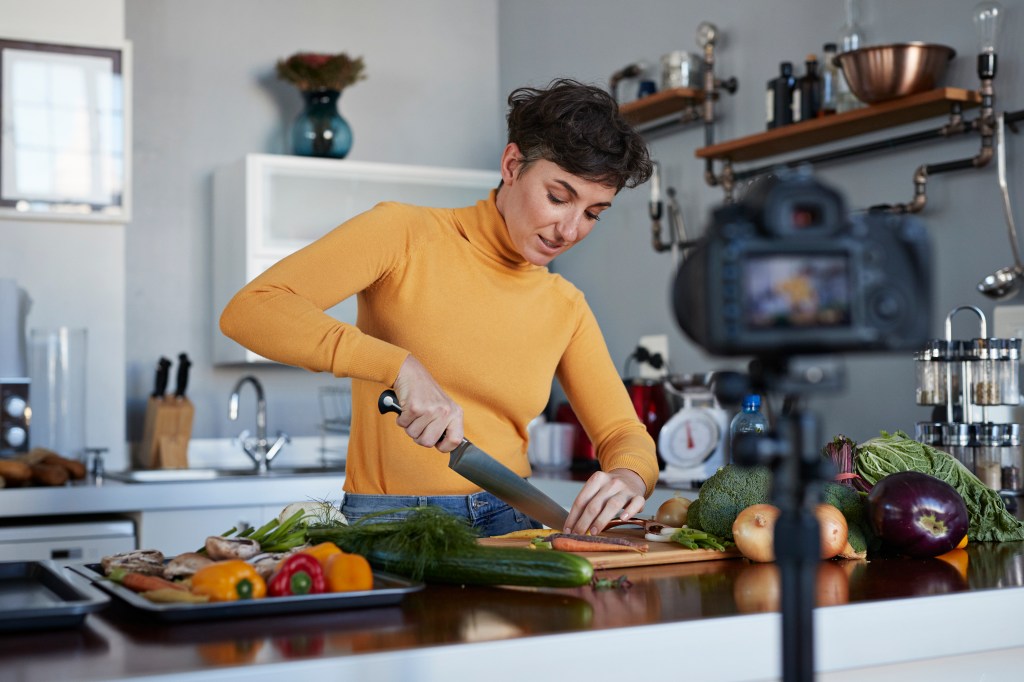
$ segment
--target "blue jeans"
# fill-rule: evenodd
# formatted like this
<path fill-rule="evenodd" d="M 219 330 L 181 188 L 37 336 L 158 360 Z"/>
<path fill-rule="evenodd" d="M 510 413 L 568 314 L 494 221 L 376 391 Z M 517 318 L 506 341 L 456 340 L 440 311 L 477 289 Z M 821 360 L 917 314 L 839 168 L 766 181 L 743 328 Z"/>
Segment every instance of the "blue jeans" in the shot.
<path fill-rule="evenodd" d="M 464 519 L 475 528 L 481 537 L 500 535 L 518 530 L 543 527 L 539 523 L 487 492 L 481 492 L 466 496 L 451 495 L 435 496 L 407 496 L 391 495 L 345 494 L 340 508 L 349 523 L 353 523 L 369 513 L 407 507 L 435 506 Z M 374 517 L 374 521 L 391 521 L 403 519 L 410 512 L 399 512 L 394 514 L 384 514 Z"/>

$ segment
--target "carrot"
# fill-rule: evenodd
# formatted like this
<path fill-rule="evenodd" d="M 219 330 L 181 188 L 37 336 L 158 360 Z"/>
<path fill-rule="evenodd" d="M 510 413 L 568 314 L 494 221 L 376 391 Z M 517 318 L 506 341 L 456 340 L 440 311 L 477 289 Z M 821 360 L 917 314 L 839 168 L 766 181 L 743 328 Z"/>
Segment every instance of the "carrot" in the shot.
<path fill-rule="evenodd" d="M 186 590 L 184 586 L 157 576 L 153 576 L 140 573 L 127 572 L 121 580 L 121 584 L 130 589 L 136 592 L 143 592 L 162 589 L 167 589 Z"/>
<path fill-rule="evenodd" d="M 635 542 L 625 538 L 618 538 L 602 536 L 588 536 L 572 534 L 555 533 L 544 539 L 551 543 L 551 549 L 570 552 L 626 551 L 647 552 L 648 544 Z"/>

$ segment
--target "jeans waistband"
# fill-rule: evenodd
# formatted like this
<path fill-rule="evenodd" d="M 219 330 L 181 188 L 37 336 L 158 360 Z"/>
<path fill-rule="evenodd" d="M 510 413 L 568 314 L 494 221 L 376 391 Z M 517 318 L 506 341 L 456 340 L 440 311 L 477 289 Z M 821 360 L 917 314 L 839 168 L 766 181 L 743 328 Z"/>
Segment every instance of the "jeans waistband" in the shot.
<path fill-rule="evenodd" d="M 395 508 L 433 506 L 439 507 L 448 512 L 468 519 L 472 521 L 509 509 L 509 505 L 490 493 L 483 491 L 468 495 L 411 496 L 401 495 L 354 494 L 345 493 L 342 503 L 342 513 L 360 516 L 371 513 Z"/>

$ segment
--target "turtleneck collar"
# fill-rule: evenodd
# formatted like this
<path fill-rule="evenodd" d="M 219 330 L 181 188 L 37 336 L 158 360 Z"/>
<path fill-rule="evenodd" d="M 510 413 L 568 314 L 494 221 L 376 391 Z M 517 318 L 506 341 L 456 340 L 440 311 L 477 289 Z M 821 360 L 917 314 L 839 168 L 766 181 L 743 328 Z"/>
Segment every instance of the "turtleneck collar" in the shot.
<path fill-rule="evenodd" d="M 457 223 L 462 234 L 470 243 L 489 258 L 507 267 L 519 269 L 533 269 L 539 267 L 526 261 L 514 246 L 504 219 L 497 209 L 496 203 L 497 189 L 492 189 L 487 199 L 481 200 L 472 206 L 454 210 Z"/>

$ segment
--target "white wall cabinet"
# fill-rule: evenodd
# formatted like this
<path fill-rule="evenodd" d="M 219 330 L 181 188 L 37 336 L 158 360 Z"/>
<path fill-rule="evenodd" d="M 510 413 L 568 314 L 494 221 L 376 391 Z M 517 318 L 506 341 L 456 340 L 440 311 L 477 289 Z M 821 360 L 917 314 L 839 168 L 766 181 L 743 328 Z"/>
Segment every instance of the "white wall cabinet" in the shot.
<path fill-rule="evenodd" d="M 498 172 L 362 162 L 279 155 L 250 154 L 237 162 L 217 170 L 214 177 L 213 313 L 214 363 L 225 364 L 267 361 L 220 334 L 218 320 L 225 305 L 241 287 L 280 259 L 316 240 L 338 225 L 386 200 L 435 207 L 458 207 L 472 205 L 499 183 Z M 356 304 L 353 296 L 327 312 L 343 322 L 355 323 Z"/>

